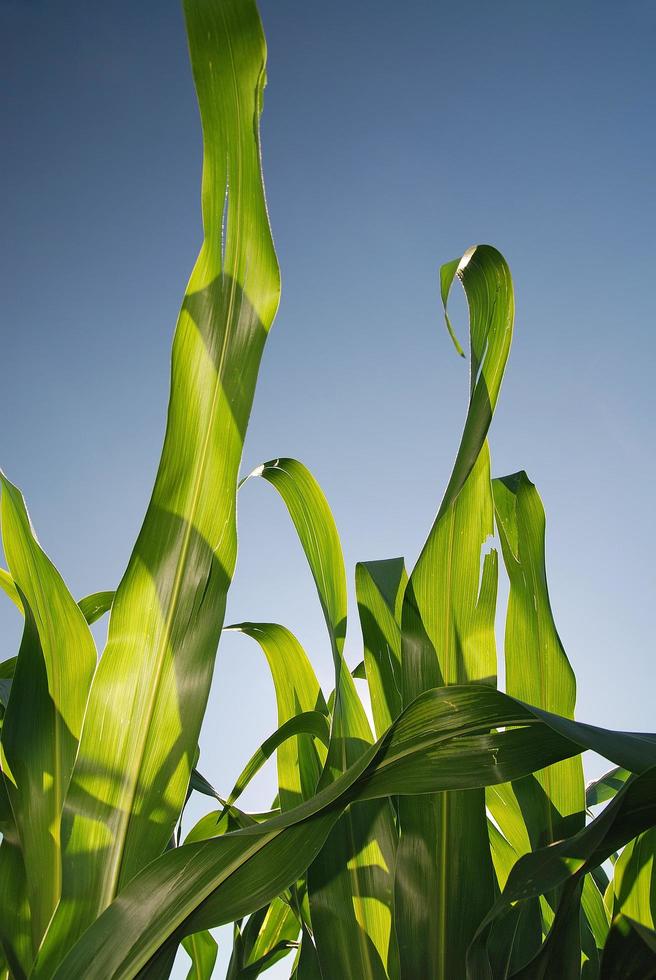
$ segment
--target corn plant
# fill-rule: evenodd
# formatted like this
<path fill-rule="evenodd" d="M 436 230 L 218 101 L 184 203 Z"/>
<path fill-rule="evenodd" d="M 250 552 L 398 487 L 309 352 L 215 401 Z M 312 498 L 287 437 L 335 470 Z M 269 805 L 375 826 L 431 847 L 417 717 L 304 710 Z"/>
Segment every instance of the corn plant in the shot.
<path fill-rule="evenodd" d="M 174 339 L 167 430 L 152 497 L 124 575 L 116 589 L 75 600 L 37 539 L 20 491 L 2 475 L 1 522 L 6 565 L 0 583 L 25 620 L 18 656 L 0 666 L 2 721 L 0 801 L 0 975 L 17 980 L 167 978 L 181 944 L 192 959 L 190 978 L 211 977 L 218 950 L 209 929 L 234 923 L 228 978 L 252 979 L 286 955 L 295 980 L 388 980 L 570 977 L 643 979 L 656 976 L 654 849 L 656 841 L 656 735 L 614 732 L 573 721 L 576 681 L 554 624 L 545 573 L 545 518 L 539 495 L 524 472 L 492 480 L 487 439 L 511 345 L 514 305 L 510 271 L 499 251 L 479 245 L 441 268 L 440 286 L 447 329 L 463 354 L 446 309 L 456 279 L 469 302 L 469 406 L 451 477 L 419 558 L 408 575 L 403 558 L 358 563 L 355 576 L 363 659 L 352 673 L 345 661 L 347 577 L 337 530 L 326 499 L 311 473 L 295 459 L 272 459 L 238 483 L 240 462 L 262 351 L 278 305 L 280 282 L 261 183 L 259 135 L 267 52 L 254 0 L 184 0 L 189 47 L 204 136 L 202 195 L 204 241 L 185 293 Z M 287 510 L 313 576 L 332 651 L 335 689 L 323 692 L 299 640 L 281 624 L 246 622 L 229 626 L 260 646 L 274 682 L 279 726 L 245 765 L 233 789 L 221 796 L 199 772 L 198 743 L 236 555 L 236 496 L 256 477 L 270 484 Z M 269 811 L 249 814 L 238 806 L 240 794 L 275 752 L 279 789 Z M 494 623 L 500 563 L 510 582 L 504 644 L 506 691 L 498 690 Z M 580 753 L 593 748 L 615 766 L 585 789 Z M 183 836 L 182 813 L 192 791 L 213 799 L 212 809 Z M 89 625 L 109 611 L 107 644 L 99 657 Z M 355 687 L 365 678 L 373 726 Z M 496 533 L 501 555 L 488 543 Z"/>

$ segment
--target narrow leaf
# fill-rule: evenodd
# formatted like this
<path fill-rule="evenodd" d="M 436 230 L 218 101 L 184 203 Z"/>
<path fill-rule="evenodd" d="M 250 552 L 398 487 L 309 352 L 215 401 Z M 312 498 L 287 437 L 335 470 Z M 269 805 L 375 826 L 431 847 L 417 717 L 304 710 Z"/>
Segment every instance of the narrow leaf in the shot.
<path fill-rule="evenodd" d="M 187 980 L 211 980 L 218 952 L 218 946 L 210 932 L 206 930 L 199 933 L 195 933 L 183 940 L 182 945 L 192 961 L 192 965 L 187 975 Z"/>
<path fill-rule="evenodd" d="M 97 659 L 95 643 L 83 615 L 58 572 L 37 541 L 21 492 L 0 474 L 2 493 L 2 535 L 5 554 L 25 615 L 24 633 L 5 715 L 2 734 L 3 769 L 24 857 L 34 943 L 37 949 L 60 898 L 62 884 L 60 822 L 64 798 L 69 785 L 85 711 L 89 687 Z"/>
<path fill-rule="evenodd" d="M 327 747 L 329 739 L 329 726 L 326 716 L 316 711 L 298 713 L 282 725 L 268 738 L 261 745 L 252 756 L 238 777 L 226 801 L 228 805 L 234 803 L 264 764 L 276 750 L 280 750 L 287 741 L 300 735 L 311 735 L 317 738 Z"/>
<path fill-rule="evenodd" d="M 328 710 L 316 676 L 309 660 L 301 645 L 291 632 L 278 624 L 262 623 L 241 623 L 226 628 L 241 632 L 257 641 L 265 656 L 273 679 L 278 712 L 278 725 L 283 726 L 298 714 L 317 711 L 327 717 Z M 281 808 L 285 810 L 308 798 L 315 792 L 320 776 L 325 754 L 312 738 L 301 735 L 280 745 L 277 756 L 279 795 Z"/>
<path fill-rule="evenodd" d="M 401 631 L 401 609 L 408 576 L 402 558 L 365 562 L 356 564 L 356 593 L 364 644 L 366 674 L 371 700 L 372 711 L 377 736 L 382 735 L 402 710 Z"/>

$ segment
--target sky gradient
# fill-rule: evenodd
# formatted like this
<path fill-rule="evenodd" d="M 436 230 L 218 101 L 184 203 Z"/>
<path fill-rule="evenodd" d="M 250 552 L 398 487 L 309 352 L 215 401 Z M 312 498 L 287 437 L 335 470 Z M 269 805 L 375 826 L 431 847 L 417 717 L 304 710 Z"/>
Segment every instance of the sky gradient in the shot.
<path fill-rule="evenodd" d="M 540 490 L 547 513 L 548 573 L 556 622 L 579 681 L 578 718 L 611 727 L 653 730 L 654 485 L 654 218 L 656 8 L 650 1 L 549 3 L 334 2 L 328 5 L 261 0 L 270 59 L 262 131 L 267 199 L 284 283 L 281 307 L 265 351 L 244 457 L 244 473 L 272 456 L 293 455 L 309 465 L 328 495 L 341 533 L 350 580 L 356 560 L 404 555 L 412 565 L 432 522 L 452 466 L 466 407 L 468 366 L 455 355 L 440 317 L 438 267 L 477 242 L 492 242 L 506 255 L 515 280 L 517 311 L 514 344 L 490 440 L 496 476 L 524 468 Z M 175 1 L 1 0 L 0 21 L 2 232 L 0 290 L 0 465 L 23 490 L 40 540 L 77 596 L 117 586 L 149 500 L 164 430 L 170 343 L 180 301 L 201 240 L 199 197 L 201 142 L 180 8 Z M 283 506 L 268 484 L 250 480 L 239 498 L 240 554 L 227 620 L 275 620 L 289 626 L 303 642 L 327 688 L 331 686 L 330 650 L 314 588 Z M 201 746 L 203 772 L 225 793 L 255 747 L 275 728 L 275 702 L 264 660 L 254 642 L 233 633 L 222 642 Z M 19 636 L 19 619 L 5 602 L 0 605 L 0 658 L 14 655 Z M 275 781 L 271 769 L 244 799 L 247 806 L 268 805 Z M 346 650 L 353 664 L 361 658 L 359 625 L 353 616 Z M 457 301 L 453 317 L 465 338 L 464 303 Z M 266 975 L 287 977 L 288 964 Z"/>

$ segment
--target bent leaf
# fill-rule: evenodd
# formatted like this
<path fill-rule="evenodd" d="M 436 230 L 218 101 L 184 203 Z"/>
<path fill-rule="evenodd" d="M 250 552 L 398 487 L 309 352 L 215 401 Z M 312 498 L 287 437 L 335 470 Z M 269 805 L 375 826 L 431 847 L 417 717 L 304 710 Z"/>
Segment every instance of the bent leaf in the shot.
<path fill-rule="evenodd" d="M 344 807 L 359 800 L 391 795 L 480 787 L 516 778 L 589 748 L 605 751 L 619 764 L 629 762 L 644 774 L 632 780 L 604 812 L 607 825 L 587 828 L 578 837 L 521 859 L 509 878 L 500 907 L 505 908 L 508 895 L 517 900 L 553 888 L 570 876 L 598 863 L 637 832 L 656 824 L 656 738 L 608 731 L 577 723 L 529 707 L 487 687 L 472 685 L 431 690 L 407 708 L 384 737 L 367 749 L 352 767 L 310 799 L 292 810 L 243 830 L 172 849 L 141 872 L 88 930 L 53 974 L 59 980 L 77 975 L 81 969 L 90 980 L 117 980 L 134 976 L 166 941 L 180 941 L 185 935 L 237 919 L 266 904 L 299 878 L 317 853 Z M 539 879 L 517 880 L 517 868 L 530 861 L 541 868 L 545 855 L 550 868 Z M 33 980 L 49 976 L 37 963 Z M 573 864 L 560 858 L 580 854 Z"/>
<path fill-rule="evenodd" d="M 282 625 L 268 623 L 241 623 L 225 628 L 241 632 L 257 641 L 265 655 L 273 680 L 277 705 L 279 726 L 283 726 L 300 713 L 317 711 L 324 716 L 328 716 L 328 710 L 316 676 L 308 658 L 296 637 Z M 311 796 L 316 790 L 326 752 L 312 739 L 302 735 L 282 744 L 277 753 L 278 780 L 280 804 L 283 810 L 288 809 Z"/>
<path fill-rule="evenodd" d="M 226 801 L 228 805 L 235 802 L 255 775 L 274 752 L 281 749 L 287 741 L 300 735 L 311 735 L 317 738 L 327 747 L 329 739 L 329 728 L 327 719 L 322 713 L 314 711 L 300 713 L 289 719 L 274 732 L 255 752 L 238 777 Z"/>

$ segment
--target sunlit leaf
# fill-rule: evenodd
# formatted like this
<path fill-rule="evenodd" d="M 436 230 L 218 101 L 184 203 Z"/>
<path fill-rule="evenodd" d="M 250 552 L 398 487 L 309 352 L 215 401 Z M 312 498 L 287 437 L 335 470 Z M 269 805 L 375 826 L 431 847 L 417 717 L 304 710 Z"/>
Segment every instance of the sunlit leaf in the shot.
<path fill-rule="evenodd" d="M 151 501 L 131 559 L 113 601 L 107 645 L 95 676 L 64 816 L 63 898 L 40 955 L 45 962 L 65 949 L 139 870 L 166 848 L 184 802 L 208 694 L 236 551 L 235 503 L 238 471 L 261 355 L 279 301 L 279 274 L 268 223 L 261 176 L 258 125 L 265 75 L 266 46 L 253 0 L 227 0 L 220 4 L 186 0 L 185 11 L 191 61 L 201 115 L 204 144 L 202 203 L 204 241 L 184 297 L 173 344 L 171 387 L 166 436 Z"/>
<path fill-rule="evenodd" d="M 508 267 L 500 253 L 488 246 L 478 246 L 441 270 L 441 291 L 445 308 L 453 278 L 458 275 L 468 300 L 471 367 L 469 408 L 452 474 L 435 521 L 406 588 L 402 617 L 402 658 L 403 698 L 407 706 L 418 693 L 439 685 L 479 681 L 496 683 L 496 656 L 494 626 L 497 571 L 496 551 L 484 549 L 494 529 L 489 453 L 486 438 L 499 393 L 512 335 L 514 308 L 512 284 Z M 403 977 L 428 976 L 446 980 L 460 971 L 468 944 L 494 896 L 494 876 L 488 838 L 484 794 L 445 794 L 429 800 L 402 799 L 398 805 L 402 829 L 397 860 L 395 896 L 397 931 Z"/>

